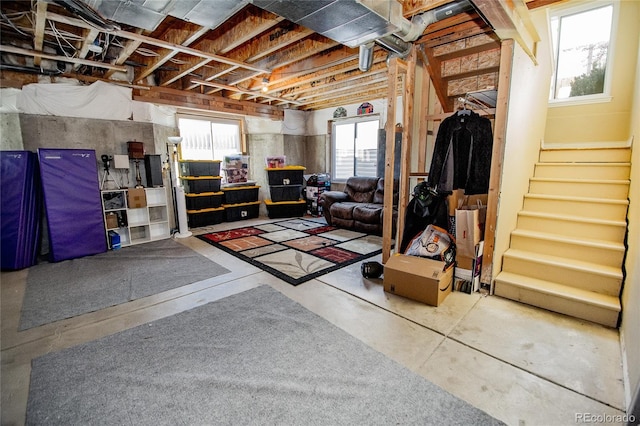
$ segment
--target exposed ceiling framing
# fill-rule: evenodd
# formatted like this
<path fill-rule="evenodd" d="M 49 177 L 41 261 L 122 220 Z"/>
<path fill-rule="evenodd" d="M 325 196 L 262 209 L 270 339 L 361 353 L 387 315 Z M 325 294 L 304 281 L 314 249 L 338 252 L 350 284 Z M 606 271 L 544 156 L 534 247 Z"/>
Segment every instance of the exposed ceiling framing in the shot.
<path fill-rule="evenodd" d="M 351 48 L 260 8 L 247 1 L 212 3 L 230 5 L 234 12 L 213 29 L 174 16 L 153 14 L 159 21 L 151 29 L 119 23 L 109 30 L 99 28 L 61 6 L 62 2 L 2 0 L 1 4 L 0 85 L 17 87 L 36 81 L 39 73 L 55 78 L 66 77 L 88 82 L 105 80 L 134 87 L 135 99 L 206 109 L 227 108 L 243 113 L 280 118 L 282 109 L 317 110 L 386 97 L 388 86 L 387 51 L 376 44 L 371 68 L 366 73 L 359 69 L 358 48 Z M 445 110 L 453 110 L 457 97 L 467 92 L 496 86 L 501 38 L 514 38 L 534 58 L 536 37 L 526 18 L 526 9 L 549 4 L 552 0 L 517 1 L 497 0 L 473 0 L 476 9 L 458 14 L 431 24 L 414 43 L 421 61 L 427 65 L 436 91 Z M 401 12 L 406 19 L 450 2 L 439 0 L 404 0 Z"/>

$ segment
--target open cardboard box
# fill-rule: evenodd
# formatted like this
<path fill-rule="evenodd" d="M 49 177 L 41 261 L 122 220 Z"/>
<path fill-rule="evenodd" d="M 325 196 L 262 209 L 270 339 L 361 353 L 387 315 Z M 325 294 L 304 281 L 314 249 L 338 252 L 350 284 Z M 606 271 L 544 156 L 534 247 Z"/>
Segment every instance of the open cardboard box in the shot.
<path fill-rule="evenodd" d="M 453 271 L 453 265 L 444 271 L 445 262 L 420 257 L 401 254 L 395 254 L 389 258 L 384 266 L 384 272 L 383 283 L 385 291 L 438 307 L 452 291 Z"/>

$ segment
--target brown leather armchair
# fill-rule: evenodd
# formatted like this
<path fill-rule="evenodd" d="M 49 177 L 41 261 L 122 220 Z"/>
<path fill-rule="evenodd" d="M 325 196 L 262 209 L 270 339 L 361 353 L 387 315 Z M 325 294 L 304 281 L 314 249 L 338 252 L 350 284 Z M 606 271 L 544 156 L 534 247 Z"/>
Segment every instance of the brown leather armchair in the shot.
<path fill-rule="evenodd" d="M 323 206 L 323 213 L 328 224 L 339 227 L 367 233 L 381 235 L 383 226 L 384 179 L 375 177 L 349 177 L 344 191 L 326 191 L 319 196 L 319 204 Z M 394 235 L 397 216 L 398 190 L 398 181 L 394 179 L 393 210 L 393 233 Z"/>

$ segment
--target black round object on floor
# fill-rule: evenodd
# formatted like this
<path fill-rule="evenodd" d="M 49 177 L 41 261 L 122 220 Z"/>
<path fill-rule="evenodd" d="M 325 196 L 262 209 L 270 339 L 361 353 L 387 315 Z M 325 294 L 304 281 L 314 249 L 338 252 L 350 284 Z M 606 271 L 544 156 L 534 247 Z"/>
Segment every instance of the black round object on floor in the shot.
<path fill-rule="evenodd" d="M 378 278 L 382 275 L 383 271 L 383 265 L 379 263 L 374 261 L 364 262 L 361 265 L 361 272 L 364 278 Z"/>

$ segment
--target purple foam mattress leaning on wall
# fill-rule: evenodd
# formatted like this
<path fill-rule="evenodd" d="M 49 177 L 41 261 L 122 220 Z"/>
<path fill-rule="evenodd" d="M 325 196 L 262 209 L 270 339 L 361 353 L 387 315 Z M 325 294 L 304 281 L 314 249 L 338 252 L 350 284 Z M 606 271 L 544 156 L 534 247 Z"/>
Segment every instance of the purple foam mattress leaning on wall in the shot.
<path fill-rule="evenodd" d="M 40 236 L 40 219 L 42 203 L 37 158 L 34 152 L 27 151 L 0 151 L 0 206 L 1 266 L 2 270 L 19 270 L 36 264 L 38 247 Z"/>
<path fill-rule="evenodd" d="M 38 151 L 50 245 L 51 260 L 55 262 L 105 252 L 107 247 L 101 203 L 97 164 L 94 150 L 70 149 L 39 149 Z"/>

